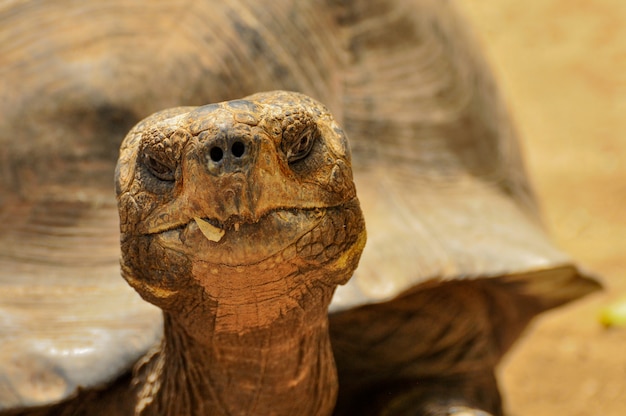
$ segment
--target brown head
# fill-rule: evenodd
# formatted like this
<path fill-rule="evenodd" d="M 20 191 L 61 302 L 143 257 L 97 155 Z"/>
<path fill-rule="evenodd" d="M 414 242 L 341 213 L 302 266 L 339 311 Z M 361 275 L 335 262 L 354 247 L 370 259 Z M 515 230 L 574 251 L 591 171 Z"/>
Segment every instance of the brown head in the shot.
<path fill-rule="evenodd" d="M 345 135 L 324 106 L 303 95 L 279 91 L 254 95 L 244 99 L 199 107 L 176 108 L 157 113 L 139 123 L 127 136 L 122 145 L 116 173 L 116 186 L 121 223 L 122 269 L 124 277 L 146 300 L 173 314 L 198 315 L 191 310 L 201 310 L 209 314 L 215 331 L 242 333 L 267 326 L 295 310 L 326 309 L 336 285 L 345 283 L 353 273 L 365 242 L 365 229 L 352 178 L 350 154 Z"/>

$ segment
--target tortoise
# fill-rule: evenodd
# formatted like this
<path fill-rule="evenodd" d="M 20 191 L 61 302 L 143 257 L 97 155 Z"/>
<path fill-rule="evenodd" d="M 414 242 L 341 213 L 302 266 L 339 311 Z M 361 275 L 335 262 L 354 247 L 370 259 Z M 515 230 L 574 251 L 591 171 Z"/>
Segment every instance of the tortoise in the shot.
<path fill-rule="evenodd" d="M 516 135 L 488 68 L 451 2 L 428 0 L 222 2 L 200 1 L 185 5 L 165 1 L 128 3 L 12 2 L 0 5 L 0 171 L 0 334 L 0 414 L 221 414 L 504 414 L 493 369 L 536 315 L 599 289 L 599 284 L 549 241 L 524 168 Z M 324 231 L 308 233 L 300 253 L 287 243 L 271 270 L 289 271 L 297 263 L 298 296 L 286 295 L 282 280 L 267 283 L 278 295 L 269 311 L 254 302 L 228 311 L 234 284 L 253 298 L 265 293 L 249 287 L 251 269 L 238 256 L 258 259 L 303 231 L 313 222 L 324 223 Z M 190 275 L 189 250 L 160 251 L 133 232 L 157 229 L 165 241 L 177 233 L 197 249 L 231 245 L 234 253 L 221 253 L 225 262 L 203 274 L 215 285 L 184 285 L 186 303 L 174 300 Z M 171 362 L 162 351 L 193 355 L 194 347 L 174 323 L 173 315 L 188 317 L 184 333 L 201 338 L 221 333 L 213 348 L 237 382 L 199 362 Z M 268 170 L 253 180 L 217 189 L 215 182 L 195 182 L 247 161 Z M 185 169 L 196 169 L 181 204 L 165 196 Z M 204 146 L 206 172 L 191 163 L 202 134 L 222 144 Z M 293 364 L 294 349 L 301 352 L 302 376 L 271 378 Z M 228 401 L 205 403 L 219 396 L 197 394 L 202 383 L 221 388 Z M 134 124 L 120 152 L 118 171 L 119 213 L 111 183 L 122 139 Z M 355 189 L 367 229 L 367 242 L 351 279 L 364 239 Z M 293 339 L 307 322 L 311 336 L 293 348 Z M 142 296 L 167 312 L 142 300 L 120 277 L 120 253 L 123 275 Z M 221 299 L 227 307 L 212 315 L 207 305 Z M 275 337 L 250 330 L 252 324 L 277 331 Z M 146 178 L 155 200 L 134 178 Z M 303 282 L 309 272 L 322 277 L 314 283 Z M 233 215 L 228 200 L 244 202 Z M 326 211 L 332 204 L 346 208 L 331 215 Z M 200 198 L 213 190 L 214 206 Z M 184 150 L 191 159 L 170 159 Z M 252 202 L 264 208 L 256 212 L 245 205 Z M 296 390 L 305 380 L 311 391 Z M 273 226 L 286 234 L 271 235 Z M 285 382 L 295 389 L 285 394 Z"/>

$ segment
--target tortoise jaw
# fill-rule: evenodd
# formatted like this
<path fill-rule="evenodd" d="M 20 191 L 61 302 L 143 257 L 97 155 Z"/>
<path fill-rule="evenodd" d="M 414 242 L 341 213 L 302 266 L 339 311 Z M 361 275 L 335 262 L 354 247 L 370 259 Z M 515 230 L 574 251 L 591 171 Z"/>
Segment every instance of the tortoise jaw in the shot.
<path fill-rule="evenodd" d="M 148 234 L 162 247 L 186 254 L 189 258 L 199 261 L 230 266 L 243 266 L 249 264 L 257 263 L 284 251 L 287 247 L 294 246 L 299 239 L 318 225 L 327 214 L 327 209 L 307 209 L 303 210 L 285 209 L 271 211 L 255 221 L 246 221 L 240 217 L 232 217 L 223 223 L 213 219 L 196 216 L 185 224 L 175 226 L 159 232 Z"/>
<path fill-rule="evenodd" d="M 361 216 L 358 202 L 355 198 L 345 203 L 335 207 L 298 209 L 290 208 L 273 210 L 254 221 L 246 221 L 241 217 L 232 217 L 223 223 L 213 219 L 194 216 L 184 224 L 177 224 L 159 232 L 144 235 L 157 246 L 184 256 L 193 263 L 202 263 L 234 267 L 258 264 L 268 261 L 273 264 L 279 258 L 284 261 L 297 257 L 314 262 L 325 262 L 333 259 L 352 236 L 352 231 L 345 227 Z"/>
<path fill-rule="evenodd" d="M 271 215 L 276 215 L 280 218 L 286 221 L 293 220 L 290 218 L 296 210 L 292 209 L 277 209 L 267 213 L 259 218 L 258 220 L 247 220 L 240 216 L 232 216 L 226 222 L 221 222 L 215 219 L 198 217 L 192 217 L 201 232 L 207 240 L 217 243 L 223 238 L 227 231 L 231 231 L 238 232 L 242 225 L 256 223 Z M 324 209 L 318 208 L 312 209 L 302 209 L 297 211 L 311 211 L 317 215 L 321 214 Z"/>

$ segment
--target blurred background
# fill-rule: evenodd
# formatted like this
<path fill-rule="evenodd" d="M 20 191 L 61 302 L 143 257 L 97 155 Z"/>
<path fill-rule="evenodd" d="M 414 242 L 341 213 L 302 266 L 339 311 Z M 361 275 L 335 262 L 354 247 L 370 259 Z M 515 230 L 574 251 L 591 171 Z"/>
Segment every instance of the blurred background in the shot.
<path fill-rule="evenodd" d="M 605 292 L 539 318 L 526 336 L 510 354 L 501 369 L 505 399 L 512 416 L 576 415 L 595 416 L 623 415 L 626 411 L 626 327 L 606 329 L 599 324 L 598 315 L 603 307 L 626 297 L 626 1 L 616 0 L 464 0 L 457 3 L 473 28 L 493 68 L 521 136 L 528 169 L 539 198 L 547 227 L 557 244 L 587 268 L 601 277 L 606 287 Z"/>

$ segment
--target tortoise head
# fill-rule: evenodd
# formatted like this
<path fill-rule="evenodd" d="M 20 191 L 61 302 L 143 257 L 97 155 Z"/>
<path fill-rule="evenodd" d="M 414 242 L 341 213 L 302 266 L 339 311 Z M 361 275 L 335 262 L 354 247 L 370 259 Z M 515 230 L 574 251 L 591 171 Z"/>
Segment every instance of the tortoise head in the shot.
<path fill-rule="evenodd" d="M 263 314 L 269 320 L 292 307 L 302 307 L 302 298 L 324 288 L 320 301 L 327 306 L 335 286 L 347 281 L 356 267 L 365 241 L 364 225 L 352 177 L 350 154 L 345 134 L 324 106 L 303 95 L 279 91 L 253 95 L 245 99 L 204 106 L 170 109 L 152 115 L 133 128 L 123 142 L 116 172 L 116 186 L 120 219 L 122 250 L 122 269 L 125 279 L 147 300 L 166 310 L 176 307 L 176 299 L 187 302 L 190 296 L 237 307 L 239 315 L 245 314 L 245 307 L 274 310 Z"/>

